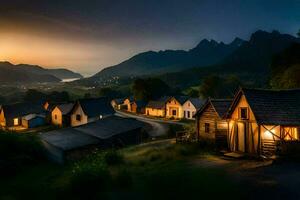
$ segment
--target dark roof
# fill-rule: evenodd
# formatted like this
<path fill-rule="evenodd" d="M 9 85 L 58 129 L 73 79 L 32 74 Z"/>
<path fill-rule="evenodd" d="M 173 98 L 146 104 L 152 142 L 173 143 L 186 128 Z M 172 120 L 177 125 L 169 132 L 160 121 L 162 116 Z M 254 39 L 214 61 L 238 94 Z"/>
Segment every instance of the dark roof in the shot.
<path fill-rule="evenodd" d="M 176 96 L 172 97 L 175 98 L 182 106 L 188 99 L 188 97 L 186 96 Z"/>
<path fill-rule="evenodd" d="M 141 108 L 146 107 L 147 103 L 148 102 L 141 100 L 139 100 L 134 103 L 136 103 L 138 108 Z"/>
<path fill-rule="evenodd" d="M 201 108 L 201 107 L 204 103 L 204 101 L 198 98 L 189 98 L 188 100 L 193 104 L 196 109 L 197 110 Z"/>
<path fill-rule="evenodd" d="M 123 104 L 123 103 L 125 99 L 126 98 L 117 98 L 119 99 L 114 99 L 112 100 L 116 102 L 116 104 Z"/>
<path fill-rule="evenodd" d="M 61 111 L 63 115 L 65 115 L 69 114 L 72 110 L 74 106 L 74 103 L 67 103 L 63 104 L 60 104 L 56 106 Z"/>
<path fill-rule="evenodd" d="M 242 88 L 237 94 L 234 101 L 232 105 L 229 113 L 231 113 L 241 96 L 244 94 L 248 103 L 250 107 L 253 112 L 258 124 L 275 125 L 300 125 L 300 89 L 288 90 L 270 90 L 254 89 L 250 89 Z"/>
<path fill-rule="evenodd" d="M 100 97 L 102 98 L 83 99 L 78 101 L 78 102 L 81 106 L 85 114 L 89 116 L 90 117 L 96 117 L 102 115 L 113 115 L 115 112 L 110 103 L 110 101 L 109 99 L 105 97 Z"/>
<path fill-rule="evenodd" d="M 14 104 L 2 105 L 2 108 L 4 111 L 5 118 L 10 118 L 21 117 L 30 114 L 37 114 L 44 113 L 45 111 L 42 103 L 16 103 Z"/>
<path fill-rule="evenodd" d="M 196 116 L 198 116 L 202 114 L 206 107 L 210 104 L 211 104 L 221 119 L 222 118 L 226 115 L 226 114 L 232 102 L 232 100 L 230 99 L 214 99 L 208 98 L 201 108 L 199 109 L 195 115 Z"/>
<path fill-rule="evenodd" d="M 41 134 L 41 139 L 54 146 L 60 149 L 65 150 L 70 150 L 82 147 L 99 143 L 99 140 L 96 138 L 85 134 L 73 128 L 66 128 L 64 129 L 59 129 L 44 133 Z"/>
<path fill-rule="evenodd" d="M 149 103 L 145 106 L 148 108 L 160 109 L 164 109 L 165 107 L 165 102 L 163 101 L 149 101 Z"/>
<path fill-rule="evenodd" d="M 145 124 L 142 122 L 129 118 L 124 118 L 115 116 L 111 116 L 104 119 L 100 120 L 77 127 L 74 129 L 78 130 L 83 133 L 96 137 L 100 139 L 105 139 L 110 138 L 115 135 L 116 135 L 143 127 Z"/>
<path fill-rule="evenodd" d="M 60 129 L 44 133 L 41 133 L 41 139 L 54 146 L 63 150 L 70 150 L 82 147 L 99 143 L 103 140 L 108 139 L 114 136 L 133 130 L 144 127 L 145 123 L 129 118 L 124 118 L 115 116 L 111 116 L 95 122 L 90 123 L 76 127 L 70 128 Z"/>

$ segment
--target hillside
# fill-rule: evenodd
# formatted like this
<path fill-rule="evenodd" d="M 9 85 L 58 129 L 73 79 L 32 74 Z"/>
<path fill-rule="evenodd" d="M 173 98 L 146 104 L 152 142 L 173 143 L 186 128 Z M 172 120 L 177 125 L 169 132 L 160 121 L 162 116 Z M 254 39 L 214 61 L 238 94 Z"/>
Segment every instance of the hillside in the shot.
<path fill-rule="evenodd" d="M 14 65 L 8 62 L 0 62 L 0 82 L 3 83 L 27 83 L 48 82 L 59 82 L 62 80 L 60 79 L 69 78 L 81 78 L 83 77 L 79 74 L 78 74 L 66 69 L 46 69 L 39 66 L 34 65 L 30 65 L 24 64 Z"/>
<path fill-rule="evenodd" d="M 244 41 L 238 38 L 229 44 L 225 44 L 222 42 L 219 43 L 213 40 L 209 41 L 206 39 L 202 40 L 196 47 L 188 51 L 180 50 L 169 50 L 156 52 L 150 51 L 138 54 L 127 60 L 117 65 L 106 68 L 98 73 L 91 78 L 94 79 L 109 79 L 112 77 L 126 77 L 137 76 L 170 72 L 179 71 L 197 66 L 201 66 L 212 65 L 217 63 L 229 55 L 241 45 Z"/>

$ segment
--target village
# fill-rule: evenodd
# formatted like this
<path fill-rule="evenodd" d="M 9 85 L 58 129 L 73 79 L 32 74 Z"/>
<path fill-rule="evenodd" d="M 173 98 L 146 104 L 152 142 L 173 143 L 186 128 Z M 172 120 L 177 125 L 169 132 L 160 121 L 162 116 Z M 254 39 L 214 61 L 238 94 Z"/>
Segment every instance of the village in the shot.
<path fill-rule="evenodd" d="M 78 157 L 83 151 L 86 155 L 87 149 L 100 148 L 116 148 L 141 143 L 150 137 L 145 129 L 148 120 L 156 119 L 158 123 L 174 122 L 185 124 L 189 124 L 194 127 L 193 131 L 178 131 L 173 136 L 177 142 L 208 141 L 213 142 L 217 150 L 221 152 L 226 156 L 237 158 L 248 156 L 270 159 L 280 155 L 296 153 L 300 146 L 298 133 L 300 122 L 299 111 L 300 90 L 269 90 L 240 88 L 233 99 L 210 99 L 202 100 L 198 98 L 190 98 L 186 96 L 164 96 L 158 99 L 147 102 L 135 100 L 133 97 L 111 100 L 105 97 L 85 99 L 81 99 L 75 102 L 53 103 L 48 101 L 41 103 L 20 103 L 1 106 L 0 123 L 3 130 L 18 132 L 23 135 L 33 130 L 37 131 L 48 153 L 49 159 L 62 164 L 68 158 Z M 43 127 L 48 128 L 52 127 L 50 131 L 43 131 Z"/>

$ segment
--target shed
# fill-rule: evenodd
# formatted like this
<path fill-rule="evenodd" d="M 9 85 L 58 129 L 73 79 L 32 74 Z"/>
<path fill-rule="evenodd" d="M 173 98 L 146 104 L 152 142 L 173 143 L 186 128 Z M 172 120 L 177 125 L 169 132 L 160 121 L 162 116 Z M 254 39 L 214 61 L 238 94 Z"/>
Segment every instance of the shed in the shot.
<path fill-rule="evenodd" d="M 22 119 L 22 126 L 26 128 L 33 128 L 45 125 L 46 123 L 46 115 L 44 114 L 28 114 L 30 115 L 23 116 Z"/>

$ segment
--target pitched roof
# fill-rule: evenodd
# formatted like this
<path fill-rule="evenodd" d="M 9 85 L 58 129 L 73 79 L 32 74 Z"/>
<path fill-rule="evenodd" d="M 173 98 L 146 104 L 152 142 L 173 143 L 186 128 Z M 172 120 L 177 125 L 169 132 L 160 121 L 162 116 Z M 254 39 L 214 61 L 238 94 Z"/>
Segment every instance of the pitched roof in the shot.
<path fill-rule="evenodd" d="M 41 138 L 48 143 L 59 148 L 63 150 L 70 150 L 82 147 L 99 143 L 103 140 L 108 139 L 114 136 L 133 130 L 144 127 L 144 123 L 130 118 L 124 118 L 115 116 L 111 116 L 95 122 L 90 123 L 76 127 L 70 128 L 60 129 L 44 133 L 41 133 Z"/>
<path fill-rule="evenodd" d="M 4 111 L 5 118 L 10 118 L 21 117 L 30 114 L 37 114 L 45 112 L 43 105 L 40 103 L 16 103 L 14 104 L 2 105 L 2 108 Z"/>
<path fill-rule="evenodd" d="M 189 98 L 187 101 L 189 100 L 194 106 L 196 109 L 197 110 L 201 108 L 201 107 L 204 103 L 204 101 L 199 98 Z"/>
<path fill-rule="evenodd" d="M 259 124 L 278 125 L 300 125 L 300 89 L 286 90 L 273 90 L 251 89 L 241 88 L 237 94 L 229 112 L 229 115 L 233 110 L 241 96 L 244 94 L 249 105 L 254 114 L 255 118 Z"/>
<path fill-rule="evenodd" d="M 123 103 L 125 99 L 126 98 L 117 98 L 119 99 L 114 99 L 111 101 L 115 101 L 116 104 L 123 104 Z"/>
<path fill-rule="evenodd" d="M 107 139 L 115 135 L 117 135 L 128 131 L 133 130 L 144 127 L 144 123 L 130 118 L 124 118 L 115 116 L 111 116 L 102 120 L 100 120 L 81 126 L 75 128 L 75 129 L 80 131 L 83 133 L 96 137 L 100 139 Z"/>
<path fill-rule="evenodd" d="M 182 106 L 188 99 L 188 97 L 186 96 L 176 96 L 172 97 L 175 98 Z"/>
<path fill-rule="evenodd" d="M 134 102 L 137 104 L 137 107 L 141 108 L 146 106 L 147 104 L 147 102 L 142 100 L 139 100 Z"/>
<path fill-rule="evenodd" d="M 163 101 L 149 101 L 147 105 L 145 106 L 149 108 L 160 109 L 164 109 L 165 107 L 165 102 Z"/>
<path fill-rule="evenodd" d="M 72 110 L 74 106 L 74 103 L 63 103 L 65 104 L 60 104 L 55 106 L 61 111 L 63 115 L 65 115 L 69 114 Z"/>
<path fill-rule="evenodd" d="M 44 133 L 41 134 L 41 139 L 54 146 L 60 149 L 65 150 L 70 150 L 82 147 L 99 143 L 98 139 L 91 136 L 85 134 L 73 128 L 66 128 L 64 129 L 59 129 Z"/>
<path fill-rule="evenodd" d="M 198 116 L 202 114 L 206 107 L 210 104 L 211 104 L 221 119 L 222 118 L 226 115 L 226 114 L 232 102 L 232 100 L 230 99 L 214 99 L 208 98 L 201 108 L 199 109 L 195 115 L 196 116 Z"/>
<path fill-rule="evenodd" d="M 90 117 L 94 117 L 102 115 L 113 115 L 115 112 L 110 103 L 110 101 L 109 99 L 105 97 L 100 97 L 102 98 L 98 98 L 84 99 L 78 101 L 78 102 L 81 106 L 85 114 L 89 116 Z"/>
<path fill-rule="evenodd" d="M 43 118 L 47 117 L 46 116 L 42 114 L 29 114 L 27 115 L 22 117 L 22 119 L 26 120 L 30 120 L 38 117 Z"/>

